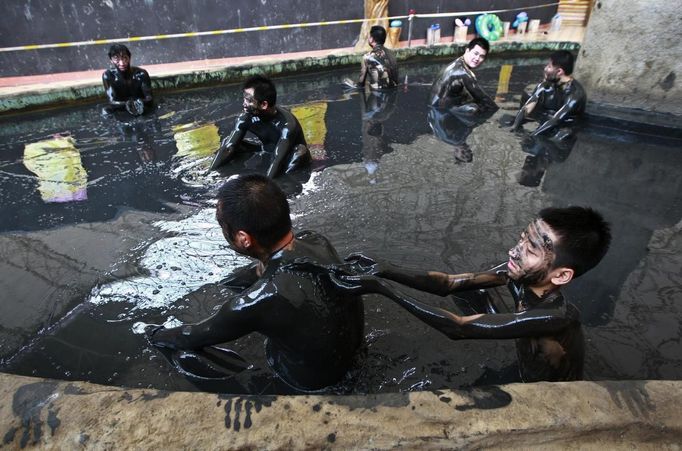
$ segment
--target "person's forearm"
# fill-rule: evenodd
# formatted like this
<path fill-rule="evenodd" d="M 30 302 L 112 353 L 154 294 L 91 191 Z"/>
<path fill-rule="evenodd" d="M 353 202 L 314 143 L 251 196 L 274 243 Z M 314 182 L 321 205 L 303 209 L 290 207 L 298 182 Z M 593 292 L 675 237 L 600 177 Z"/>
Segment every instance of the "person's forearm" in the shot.
<path fill-rule="evenodd" d="M 458 339 L 467 338 L 463 332 L 462 327 L 472 320 L 478 318 L 483 315 L 476 315 L 464 317 L 440 308 L 428 305 L 408 296 L 394 292 L 393 291 L 388 297 L 424 323 L 444 334 L 452 339 Z"/>
<path fill-rule="evenodd" d="M 396 267 L 392 265 L 387 269 L 381 271 L 378 275 L 416 289 L 443 296 L 461 291 L 486 288 L 503 285 L 506 281 L 504 276 L 493 273 L 472 273 L 454 274 L 450 275 L 445 273 L 433 271 L 424 271 L 410 270 Z"/>
<path fill-rule="evenodd" d="M 537 136 L 555 128 L 558 125 L 559 121 L 554 118 L 551 118 L 545 122 L 540 125 L 536 130 L 531 133 L 531 136 Z"/>
<path fill-rule="evenodd" d="M 280 139 L 275 149 L 274 154 L 273 160 L 267 172 L 267 177 L 273 178 L 279 175 L 282 171 L 285 159 L 290 149 L 290 139 Z"/>

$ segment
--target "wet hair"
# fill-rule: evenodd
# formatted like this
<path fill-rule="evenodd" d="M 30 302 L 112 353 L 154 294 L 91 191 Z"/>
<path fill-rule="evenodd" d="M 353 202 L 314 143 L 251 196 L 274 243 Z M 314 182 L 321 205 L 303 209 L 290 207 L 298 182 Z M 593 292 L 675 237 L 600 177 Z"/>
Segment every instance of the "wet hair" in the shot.
<path fill-rule="evenodd" d="M 218 202 L 216 216 L 219 223 L 229 237 L 233 238 L 237 232 L 241 230 L 250 234 L 263 248 L 270 248 L 283 238 L 292 228 L 289 205 L 284 193 L 273 180 L 265 176 L 257 174 L 231 176 L 219 189 L 217 196 Z"/>
<path fill-rule="evenodd" d="M 275 105 L 277 96 L 276 89 L 273 82 L 268 78 L 260 75 L 256 75 L 247 79 L 244 83 L 242 89 L 244 90 L 253 88 L 254 92 L 254 97 L 259 103 L 267 101 L 270 107 Z"/>
<path fill-rule="evenodd" d="M 467 44 L 466 49 L 472 50 L 477 44 L 479 46 L 487 52 L 485 53 L 489 53 L 490 46 L 488 40 L 484 38 L 481 37 L 477 37 L 473 39 Z"/>
<path fill-rule="evenodd" d="M 591 269 L 599 263 L 606 253 L 609 247 L 611 239 L 610 226 L 603 218 L 601 214 L 590 208 L 575 206 L 564 208 L 548 208 L 541 210 L 538 216 L 547 224 L 557 236 L 558 242 L 554 243 L 555 257 L 553 267 L 567 267 L 574 270 L 574 277 L 578 277 Z"/>
<path fill-rule="evenodd" d="M 384 27 L 379 25 L 374 25 L 376 26 L 372 26 L 369 33 L 376 43 L 382 46 L 385 42 L 387 34 L 385 29 Z"/>
<path fill-rule="evenodd" d="M 574 65 L 574 57 L 569 51 L 565 50 L 554 51 L 550 56 L 550 60 L 553 66 L 558 67 L 562 69 L 566 75 L 571 75 L 573 71 Z"/>
<path fill-rule="evenodd" d="M 117 55 L 125 54 L 130 58 L 131 54 L 129 50 L 125 45 L 121 44 L 113 44 L 109 49 L 108 53 L 108 57 L 111 59 L 113 57 Z"/>

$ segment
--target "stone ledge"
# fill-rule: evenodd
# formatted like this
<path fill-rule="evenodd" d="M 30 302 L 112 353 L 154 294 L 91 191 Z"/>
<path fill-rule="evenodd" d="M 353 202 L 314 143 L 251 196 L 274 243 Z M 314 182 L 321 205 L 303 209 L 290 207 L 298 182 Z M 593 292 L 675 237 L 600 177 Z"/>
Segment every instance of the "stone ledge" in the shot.
<path fill-rule="evenodd" d="M 330 69 L 360 64 L 362 53 L 336 52 L 330 49 L 330 55 L 323 57 L 304 57 L 284 59 L 277 58 L 215 68 L 198 70 L 184 70 L 174 73 L 151 77 L 153 89 L 159 91 L 167 91 L 192 87 L 242 82 L 246 77 L 255 74 L 284 75 Z M 21 86 L 0 95 L 0 114 L 18 112 L 23 110 L 40 109 L 104 99 L 100 79 L 89 81 L 78 81 L 39 85 Z M 521 41 L 492 44 L 492 52 L 496 55 L 514 53 L 545 52 L 559 49 L 576 50 L 580 47 L 579 43 L 567 41 Z M 404 61 L 421 57 L 438 58 L 458 55 L 463 51 L 465 44 L 443 44 L 429 47 L 424 46 L 396 49 L 397 60 Z"/>
<path fill-rule="evenodd" d="M 634 108 L 625 108 L 620 106 L 601 103 L 592 102 L 588 101 L 586 112 L 591 124 L 628 131 L 634 133 L 658 136 L 663 136 L 675 139 L 682 139 L 682 117 L 669 113 L 663 113 Z"/>
<path fill-rule="evenodd" d="M 679 448 L 682 424 L 679 408 L 682 403 L 682 381 L 640 381 L 516 384 L 455 390 L 359 396 L 240 396 L 109 387 L 80 382 L 67 382 L 0 374 L 0 430 L 3 448 L 73 449 L 79 447 L 99 449 L 264 449 L 337 448 L 384 449 L 398 447 L 436 449 L 449 448 L 548 449 Z"/>

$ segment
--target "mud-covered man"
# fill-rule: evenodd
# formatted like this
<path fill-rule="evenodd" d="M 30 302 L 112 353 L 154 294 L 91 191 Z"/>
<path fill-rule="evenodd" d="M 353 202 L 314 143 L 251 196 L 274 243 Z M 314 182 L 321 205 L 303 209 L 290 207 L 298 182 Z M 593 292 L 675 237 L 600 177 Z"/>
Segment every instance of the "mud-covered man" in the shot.
<path fill-rule="evenodd" d="M 131 115 L 138 116 L 147 112 L 153 108 L 153 102 L 150 78 L 146 70 L 131 65 L 131 53 L 125 45 L 115 44 L 110 47 L 108 54 L 112 67 L 103 73 L 102 78 L 105 92 L 108 99 L 108 104 L 104 109 L 105 114 L 118 110 L 127 110 Z"/>
<path fill-rule="evenodd" d="M 494 113 L 498 108 L 494 101 L 482 88 L 479 84 L 473 70 L 481 66 L 487 57 L 489 50 L 489 44 L 487 40 L 479 37 L 474 39 L 467 44 L 464 54 L 444 69 L 432 86 L 430 105 L 441 110 L 447 110 L 453 114 L 471 115 L 486 111 Z"/>
<path fill-rule="evenodd" d="M 368 43 L 372 49 L 362 57 L 360 75 L 356 83 L 349 79 L 344 79 L 344 83 L 347 87 L 362 89 L 368 84 L 371 90 L 384 90 L 394 88 L 398 85 L 398 72 L 397 61 L 393 52 L 384 46 L 387 34 L 385 28 L 376 24 L 370 30 L 368 39 Z"/>
<path fill-rule="evenodd" d="M 210 170 L 216 169 L 226 163 L 238 152 L 250 152 L 265 151 L 273 154 L 272 161 L 267 171 L 267 176 L 273 178 L 308 164 L 312 159 L 299 121 L 289 110 L 276 106 L 277 92 L 273 82 L 265 77 L 257 75 L 247 79 L 243 86 L 243 111 L 236 120 L 234 129 L 228 137 L 224 139 L 212 163 Z M 260 145 L 254 145 L 243 140 L 248 131 L 254 134 L 260 141 Z"/>
<path fill-rule="evenodd" d="M 350 293 L 363 294 L 372 292 L 386 295 L 418 318 L 453 339 L 515 339 L 521 380 L 527 382 L 580 380 L 582 376 L 584 353 L 584 342 L 578 309 L 563 298 L 560 288 L 597 265 L 607 251 L 610 241 L 610 228 L 600 214 L 588 207 L 546 208 L 526 228 L 516 245 L 510 249 L 508 262 L 488 272 L 450 275 L 445 273 L 408 270 L 359 255 L 347 258 L 368 275 L 364 276 L 340 276 L 340 286 L 346 285 Z M 461 315 L 431 306 L 397 292 L 382 279 L 389 279 L 420 290 L 444 296 L 462 291 L 507 285 L 515 301 L 515 312 L 500 313 L 491 302 L 482 303 L 474 314 Z"/>
<path fill-rule="evenodd" d="M 293 233 L 289 208 L 285 195 L 271 179 L 256 174 L 231 177 L 219 190 L 216 216 L 225 237 L 235 251 L 257 259 L 257 263 L 241 271 L 224 283 L 230 286 L 245 288 L 242 292 L 227 300 L 214 315 L 201 322 L 168 329 L 160 328 L 148 330 L 151 342 L 157 346 L 183 350 L 198 350 L 204 347 L 233 340 L 252 332 L 259 332 L 266 336 L 266 354 L 269 365 L 280 378 L 296 389 L 315 390 L 337 383 L 348 370 L 363 339 L 364 313 L 360 297 L 340 292 L 332 283 L 322 265 L 335 265 L 341 262 L 335 250 L 326 238 L 314 232 Z"/>
<path fill-rule="evenodd" d="M 538 84 L 528 98 L 526 93 L 522 99 L 522 106 L 517 115 L 512 126 L 512 130 L 516 131 L 529 119 L 537 121 L 540 125 L 530 134 L 534 136 L 542 135 L 563 139 L 573 134 L 571 128 L 584 112 L 586 103 L 586 94 L 582 86 L 572 76 L 574 64 L 574 58 L 572 54 L 564 49 L 551 54 L 548 62 L 544 69 L 544 80 Z"/>

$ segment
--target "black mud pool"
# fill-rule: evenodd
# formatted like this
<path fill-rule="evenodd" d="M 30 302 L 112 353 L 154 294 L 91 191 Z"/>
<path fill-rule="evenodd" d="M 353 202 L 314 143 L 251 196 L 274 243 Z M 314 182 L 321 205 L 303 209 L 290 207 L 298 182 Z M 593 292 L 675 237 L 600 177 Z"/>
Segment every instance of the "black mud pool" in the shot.
<path fill-rule="evenodd" d="M 449 61 L 414 64 L 400 67 L 408 82 L 393 94 L 366 95 L 344 91 L 340 82 L 358 69 L 278 79 L 278 104 L 290 109 L 302 124 L 314 160 L 311 170 L 277 179 L 290 198 L 295 230 L 313 230 L 327 236 L 342 256 L 357 251 L 415 267 L 452 272 L 484 270 L 504 260 L 519 234 L 540 209 L 547 206 L 588 205 L 600 210 L 612 225 L 614 242 L 600 266 L 573 282 L 564 294 L 580 308 L 586 340 L 586 379 L 682 379 L 681 311 L 682 285 L 682 143 L 676 139 L 587 125 L 578 132 L 575 142 L 559 145 L 514 134 L 501 125 L 516 113 L 522 89 L 539 82 L 545 57 L 526 60 L 489 59 L 477 73 L 480 83 L 502 108 L 483 124 L 430 115 L 427 105 L 431 82 Z M 269 155 L 249 155 L 225 167 L 221 174 L 204 175 L 220 140 L 228 134 L 241 107 L 241 89 L 233 86 L 160 95 L 156 113 L 136 119 L 99 116 L 101 104 L 0 118 L 0 371 L 131 387 L 264 394 L 291 393 L 267 368 L 262 335 L 253 334 L 222 346 L 235 355 L 229 376 L 201 379 L 181 372 L 146 341 L 143 331 L 146 324 L 182 324 L 206 318 L 224 299 L 218 282 L 250 262 L 228 249 L 214 217 L 213 191 L 229 173 L 268 169 Z M 452 341 L 426 326 L 392 302 L 377 296 L 365 296 L 365 342 L 352 372 L 332 393 L 371 393 L 450 388 L 518 381 L 514 340 Z M 455 310 L 455 300 L 407 291 L 421 300 Z M 504 289 L 493 294 L 512 305 Z"/>

